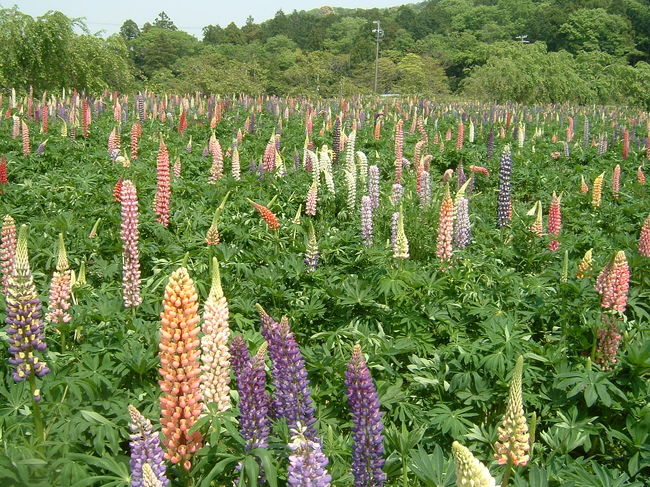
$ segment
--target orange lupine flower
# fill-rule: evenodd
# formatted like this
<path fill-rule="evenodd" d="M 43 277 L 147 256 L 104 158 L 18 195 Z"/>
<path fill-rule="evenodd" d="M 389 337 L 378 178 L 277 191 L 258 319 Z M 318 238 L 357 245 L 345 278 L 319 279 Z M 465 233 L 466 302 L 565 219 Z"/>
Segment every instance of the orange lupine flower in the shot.
<path fill-rule="evenodd" d="M 267 207 L 257 203 L 249 199 L 246 200 L 256 209 L 267 224 L 272 230 L 277 230 L 280 226 L 279 221 L 274 213 L 270 211 Z"/>

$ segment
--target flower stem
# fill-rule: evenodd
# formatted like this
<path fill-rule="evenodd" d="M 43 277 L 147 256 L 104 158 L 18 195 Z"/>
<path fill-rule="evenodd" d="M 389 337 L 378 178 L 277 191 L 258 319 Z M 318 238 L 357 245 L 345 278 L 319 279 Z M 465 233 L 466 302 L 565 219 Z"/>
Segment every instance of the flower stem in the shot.
<path fill-rule="evenodd" d="M 512 461 L 513 460 L 509 459 L 507 464 L 506 465 L 506 469 L 503 476 L 501 485 L 502 487 L 506 487 L 510 484 L 509 483 L 512 472 Z"/>
<path fill-rule="evenodd" d="M 32 411 L 33 418 L 35 430 L 35 436 L 41 444 L 44 443 L 44 431 L 42 417 L 39 403 L 34 399 L 37 390 L 35 378 L 32 374 L 29 378 L 30 387 L 33 406 Z"/>

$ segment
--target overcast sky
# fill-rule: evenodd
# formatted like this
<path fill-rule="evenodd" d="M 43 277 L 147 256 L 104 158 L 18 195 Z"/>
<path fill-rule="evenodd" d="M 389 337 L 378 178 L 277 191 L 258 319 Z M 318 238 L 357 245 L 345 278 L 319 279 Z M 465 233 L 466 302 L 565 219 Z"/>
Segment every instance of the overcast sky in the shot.
<path fill-rule="evenodd" d="M 5 7 L 18 6 L 19 10 L 32 16 L 39 16 L 50 10 L 58 10 L 70 17 L 85 17 L 85 22 L 92 33 L 103 30 L 108 34 L 117 33 L 124 20 L 133 19 L 140 27 L 146 22 L 152 22 L 161 11 L 165 11 L 178 28 L 201 38 L 203 26 L 217 23 L 223 27 L 232 22 L 242 26 L 250 14 L 257 23 L 273 17 L 280 8 L 287 14 L 295 10 L 308 10 L 325 5 L 352 8 L 362 8 L 385 7 L 409 3 L 408 0 L 336 0 L 330 3 L 326 0 L 236 0 L 232 1 L 212 0 L 111 0 L 104 1 L 95 0 L 0 0 L 0 6 Z"/>

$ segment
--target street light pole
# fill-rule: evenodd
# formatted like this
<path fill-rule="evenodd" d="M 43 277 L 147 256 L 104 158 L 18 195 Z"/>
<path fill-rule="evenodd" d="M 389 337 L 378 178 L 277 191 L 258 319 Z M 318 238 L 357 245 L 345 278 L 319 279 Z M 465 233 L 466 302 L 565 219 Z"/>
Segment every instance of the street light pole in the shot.
<path fill-rule="evenodd" d="M 381 29 L 379 20 L 375 20 L 372 24 L 376 24 L 376 28 L 374 28 L 372 32 L 375 34 L 376 48 L 375 70 L 374 87 L 374 93 L 377 94 L 378 78 L 378 70 L 379 48 L 379 43 L 384 34 L 383 30 Z"/>

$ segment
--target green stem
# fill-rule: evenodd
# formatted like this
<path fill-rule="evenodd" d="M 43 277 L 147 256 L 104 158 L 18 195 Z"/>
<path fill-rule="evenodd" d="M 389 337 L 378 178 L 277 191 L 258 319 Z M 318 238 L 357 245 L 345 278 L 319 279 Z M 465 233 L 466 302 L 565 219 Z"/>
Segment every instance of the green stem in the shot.
<path fill-rule="evenodd" d="M 60 341 L 61 351 L 64 352 L 65 352 L 66 346 L 66 336 L 65 331 L 62 326 L 60 329 L 60 336 L 61 334 Z"/>
<path fill-rule="evenodd" d="M 29 378 L 30 387 L 33 405 L 32 412 L 35 430 L 35 436 L 42 445 L 44 442 L 44 431 L 42 417 L 39 403 L 34 400 L 35 394 L 37 390 L 35 377 L 32 374 Z"/>
<path fill-rule="evenodd" d="M 512 472 L 512 460 L 509 459 L 509 460 L 506 466 L 506 470 L 502 479 L 502 487 L 507 487 L 509 483 Z"/>

